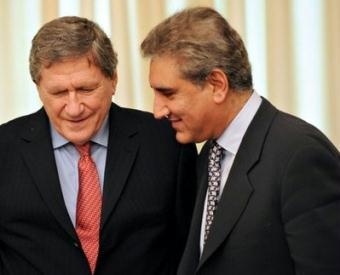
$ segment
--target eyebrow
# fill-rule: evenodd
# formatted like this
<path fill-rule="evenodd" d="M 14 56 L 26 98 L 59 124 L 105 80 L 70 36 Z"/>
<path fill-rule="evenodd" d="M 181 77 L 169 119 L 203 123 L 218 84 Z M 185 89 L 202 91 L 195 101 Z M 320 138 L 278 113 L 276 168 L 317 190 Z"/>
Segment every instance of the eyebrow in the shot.
<path fill-rule="evenodd" d="M 151 88 L 152 88 L 158 92 L 164 94 L 172 93 L 176 91 L 177 90 L 173 88 L 160 86 L 160 87 L 155 86 L 151 86 Z"/>
<path fill-rule="evenodd" d="M 91 80 L 87 80 L 85 81 L 79 85 L 78 84 L 73 87 L 77 90 L 84 88 L 94 88 L 99 86 L 100 84 L 100 82 L 98 82 Z M 55 85 L 48 86 L 48 85 L 46 86 L 47 90 L 53 91 L 66 90 L 67 90 L 67 88 L 60 84 L 53 84 Z"/>

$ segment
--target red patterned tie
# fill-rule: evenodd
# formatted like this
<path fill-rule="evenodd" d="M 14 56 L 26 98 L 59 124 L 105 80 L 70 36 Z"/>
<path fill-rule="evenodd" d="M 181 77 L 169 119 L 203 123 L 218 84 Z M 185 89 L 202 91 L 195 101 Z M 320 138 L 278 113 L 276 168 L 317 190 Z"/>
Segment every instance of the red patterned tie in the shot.
<path fill-rule="evenodd" d="M 101 193 L 98 173 L 95 164 L 90 155 L 90 142 L 83 145 L 77 145 L 76 147 L 80 154 L 80 158 L 78 163 L 79 177 L 79 187 L 77 203 L 76 222 L 76 231 L 81 242 L 82 248 L 88 260 L 93 275 L 95 269 L 99 250 L 99 234 L 101 211 Z"/>

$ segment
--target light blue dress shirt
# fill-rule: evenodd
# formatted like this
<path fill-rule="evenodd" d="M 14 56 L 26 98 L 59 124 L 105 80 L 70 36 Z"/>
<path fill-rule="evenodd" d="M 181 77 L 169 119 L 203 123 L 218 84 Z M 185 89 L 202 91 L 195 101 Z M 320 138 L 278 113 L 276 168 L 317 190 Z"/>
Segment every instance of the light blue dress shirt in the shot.
<path fill-rule="evenodd" d="M 221 163 L 221 170 L 222 174 L 221 177 L 220 190 L 218 198 L 219 200 L 222 194 L 233 163 L 243 138 L 248 128 L 260 106 L 262 101 L 262 99 L 257 92 L 254 91 L 251 96 L 243 107 L 237 115 L 231 122 L 221 135 L 216 141 L 224 150 L 224 157 Z M 202 255 L 204 244 L 204 237 L 206 218 L 207 198 L 206 196 L 202 218 L 201 234 L 200 243 L 200 251 Z"/>
<path fill-rule="evenodd" d="M 75 146 L 58 133 L 53 127 L 53 126 L 50 122 L 51 130 L 52 144 L 58 172 L 61 189 L 66 207 L 71 220 L 74 226 L 76 221 L 76 210 L 78 190 L 78 166 L 79 154 Z M 109 132 L 108 121 L 108 117 L 106 117 L 101 128 L 95 136 L 91 140 L 91 156 L 95 163 L 98 171 L 101 188 L 103 192 L 104 176 Z"/>

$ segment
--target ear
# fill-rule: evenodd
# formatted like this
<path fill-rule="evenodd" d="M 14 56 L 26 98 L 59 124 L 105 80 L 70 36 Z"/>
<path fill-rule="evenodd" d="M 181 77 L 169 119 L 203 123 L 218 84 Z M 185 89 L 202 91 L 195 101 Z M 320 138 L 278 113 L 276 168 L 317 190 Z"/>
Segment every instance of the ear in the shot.
<path fill-rule="evenodd" d="M 112 95 L 114 95 L 116 91 L 116 88 L 118 80 L 117 72 L 115 71 L 112 77 Z"/>
<path fill-rule="evenodd" d="M 43 92 L 40 85 L 36 84 L 35 84 L 37 92 L 38 92 L 38 95 L 41 101 L 42 101 L 42 98 Z"/>
<path fill-rule="evenodd" d="M 229 89 L 229 85 L 227 76 L 225 74 L 221 69 L 215 68 L 210 73 L 207 78 L 208 83 L 213 87 L 213 100 L 218 104 L 223 103 L 226 98 Z"/>

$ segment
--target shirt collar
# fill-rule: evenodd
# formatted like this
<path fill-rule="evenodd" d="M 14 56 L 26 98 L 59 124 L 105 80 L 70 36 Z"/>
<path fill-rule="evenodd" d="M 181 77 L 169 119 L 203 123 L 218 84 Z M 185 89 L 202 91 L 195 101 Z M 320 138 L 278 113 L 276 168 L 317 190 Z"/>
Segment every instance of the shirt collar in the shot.
<path fill-rule="evenodd" d="M 101 127 L 98 132 L 95 136 L 91 138 L 91 141 L 102 146 L 107 147 L 108 143 L 109 130 L 108 119 L 108 115 L 107 115 L 103 122 Z M 70 142 L 57 132 L 50 120 L 51 131 L 52 143 L 53 149 L 57 149 L 69 143 Z"/>
<path fill-rule="evenodd" d="M 217 143 L 227 151 L 235 155 L 236 154 L 247 129 L 252 120 L 261 104 L 262 98 L 254 91 L 246 103 L 241 110 L 224 131 L 221 136 L 217 139 Z"/>

